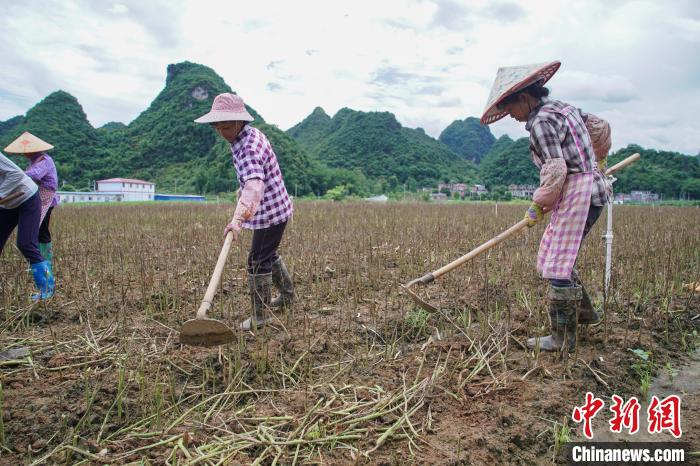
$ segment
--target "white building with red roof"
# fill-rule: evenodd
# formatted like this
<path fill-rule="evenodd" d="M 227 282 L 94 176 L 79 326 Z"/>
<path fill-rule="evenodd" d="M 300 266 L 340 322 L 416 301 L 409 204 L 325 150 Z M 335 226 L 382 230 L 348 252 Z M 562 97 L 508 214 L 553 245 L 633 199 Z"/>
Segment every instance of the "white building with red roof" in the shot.
<path fill-rule="evenodd" d="M 97 193 L 121 194 L 122 201 L 153 201 L 155 193 L 155 184 L 150 182 L 136 179 L 122 178 L 111 178 L 96 181 L 96 189 Z"/>

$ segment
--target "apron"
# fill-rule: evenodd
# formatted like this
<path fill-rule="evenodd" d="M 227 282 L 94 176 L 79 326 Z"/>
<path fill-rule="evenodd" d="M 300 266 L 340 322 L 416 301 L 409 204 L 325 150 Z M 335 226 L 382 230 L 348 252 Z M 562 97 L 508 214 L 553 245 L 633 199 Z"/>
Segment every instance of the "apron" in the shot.
<path fill-rule="evenodd" d="M 581 242 L 590 205 L 591 195 L 594 184 L 594 173 L 595 161 L 587 157 L 576 131 L 574 122 L 571 117 L 571 112 L 575 111 L 573 107 L 567 106 L 559 112 L 548 110 L 541 110 L 561 114 L 565 119 L 576 145 L 579 156 L 582 161 L 584 172 L 580 173 L 568 174 L 559 199 L 553 208 L 550 222 L 547 226 L 541 239 L 537 261 L 537 269 L 543 278 L 569 280 L 575 264 Z"/>
<path fill-rule="evenodd" d="M 41 202 L 41 215 L 39 225 L 42 224 L 46 214 L 51 206 L 55 195 L 55 191 L 47 189 L 43 187 L 39 187 L 39 195 Z"/>

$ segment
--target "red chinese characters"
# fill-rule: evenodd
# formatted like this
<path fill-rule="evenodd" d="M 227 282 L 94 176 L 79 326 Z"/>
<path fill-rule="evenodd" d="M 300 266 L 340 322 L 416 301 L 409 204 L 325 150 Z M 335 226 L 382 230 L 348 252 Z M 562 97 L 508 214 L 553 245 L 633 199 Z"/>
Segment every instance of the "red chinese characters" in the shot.
<path fill-rule="evenodd" d="M 648 422 L 648 431 L 650 434 L 657 433 L 667 430 L 676 438 L 680 438 L 682 433 L 680 421 L 680 410 L 681 400 L 679 396 L 675 395 L 670 395 L 660 401 L 657 396 L 652 396 L 651 401 L 647 410 Z"/>
<path fill-rule="evenodd" d="M 576 423 L 584 422 L 584 434 L 588 439 L 592 439 L 593 435 L 591 421 L 604 405 L 604 402 L 600 399 L 595 397 L 591 392 L 586 392 L 586 401 L 584 405 L 580 407 L 576 407 L 573 409 L 572 418 Z"/>
<path fill-rule="evenodd" d="M 613 395 L 612 398 L 613 404 L 610 409 L 614 415 L 612 419 L 609 422 L 611 432 L 617 433 L 621 433 L 623 428 L 629 429 L 629 434 L 635 434 L 639 429 L 639 418 L 640 404 L 635 396 L 629 399 L 627 403 L 623 403 L 623 399 L 617 395 Z"/>

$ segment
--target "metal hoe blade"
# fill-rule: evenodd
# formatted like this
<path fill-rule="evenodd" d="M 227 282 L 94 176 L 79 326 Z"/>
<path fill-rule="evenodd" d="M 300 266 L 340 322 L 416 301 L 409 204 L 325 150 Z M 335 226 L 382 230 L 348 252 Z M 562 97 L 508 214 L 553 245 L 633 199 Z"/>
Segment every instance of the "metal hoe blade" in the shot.
<path fill-rule="evenodd" d="M 423 299 L 419 296 L 410 288 L 410 284 L 406 285 L 400 284 L 401 288 L 412 298 L 414 302 L 424 309 L 430 312 L 435 312 L 439 309 L 432 305 Z"/>
<path fill-rule="evenodd" d="M 182 326 L 180 330 L 180 343 L 188 345 L 208 347 L 222 345 L 234 341 L 235 335 L 233 331 L 226 325 L 218 320 L 207 318 L 198 318 L 186 321 Z"/>

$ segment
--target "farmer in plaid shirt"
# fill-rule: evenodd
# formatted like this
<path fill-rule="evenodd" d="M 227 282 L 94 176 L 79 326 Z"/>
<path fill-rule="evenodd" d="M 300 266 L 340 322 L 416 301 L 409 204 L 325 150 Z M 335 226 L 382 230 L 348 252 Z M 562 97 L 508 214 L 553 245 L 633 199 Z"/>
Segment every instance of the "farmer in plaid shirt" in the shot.
<path fill-rule="evenodd" d="M 487 125 L 507 115 L 525 124 L 530 134 L 530 150 L 533 162 L 540 171 L 540 185 L 533 195 L 533 201 L 525 215 L 530 227 L 542 220 L 545 211 L 551 211 L 552 215 L 541 240 L 536 267 L 542 276 L 550 281 L 549 308 L 551 335 L 540 338 L 530 338 L 527 343 L 530 348 L 538 346 L 544 351 L 575 350 L 577 324 L 595 324 L 600 320 L 574 268 L 581 242 L 599 217 L 608 199 L 605 178 L 598 169 L 593 144 L 586 126 L 587 115 L 566 103 L 547 98 L 549 90 L 543 86 L 559 68 L 560 62 L 555 62 L 504 68 L 500 68 L 481 122 Z"/>
<path fill-rule="evenodd" d="M 236 170 L 241 192 L 232 220 L 225 228 L 224 234 L 232 231 L 236 240 L 242 228 L 253 229 L 253 237 L 247 263 L 249 288 L 251 293 L 252 315 L 240 325 L 241 330 L 257 329 L 271 320 L 270 307 L 283 308 L 292 303 L 294 296 L 294 288 L 291 276 L 277 251 L 283 236 L 286 225 L 293 212 L 292 202 L 288 196 L 276 156 L 269 142 L 263 133 L 249 124 L 253 119 L 246 109 L 243 100 L 235 94 L 226 93 L 216 96 L 210 112 L 199 118 L 194 122 L 211 124 L 221 136 L 231 144 L 233 163 Z M 280 290 L 280 297 L 271 300 L 271 288 L 273 284 Z"/>

